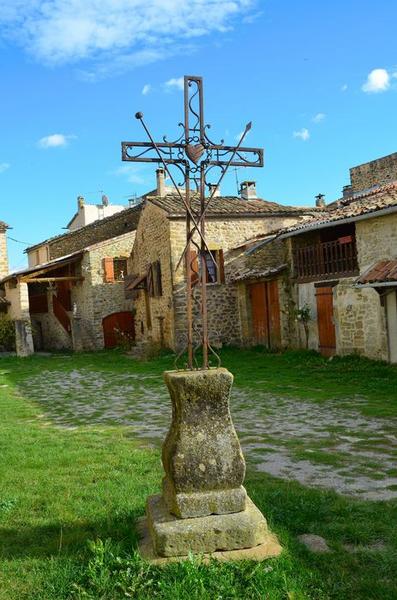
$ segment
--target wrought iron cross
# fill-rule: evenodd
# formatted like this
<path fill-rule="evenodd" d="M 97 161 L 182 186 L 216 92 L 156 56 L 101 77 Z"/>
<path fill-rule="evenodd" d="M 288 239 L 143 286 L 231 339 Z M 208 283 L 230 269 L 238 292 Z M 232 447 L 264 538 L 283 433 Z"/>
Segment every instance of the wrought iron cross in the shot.
<path fill-rule="evenodd" d="M 213 143 L 207 135 L 210 125 L 205 124 L 204 113 L 203 81 L 201 77 L 184 76 L 184 123 L 178 123 L 182 130 L 180 137 L 173 142 L 168 142 L 165 135 L 162 142 L 155 142 L 145 122 L 142 112 L 135 113 L 136 118 L 140 120 L 150 142 L 122 142 L 122 161 L 156 163 L 163 166 L 174 186 L 176 192 L 186 209 L 186 245 L 176 268 L 185 260 L 186 272 L 187 344 L 187 367 L 193 370 L 195 362 L 195 352 L 198 346 L 202 346 L 202 369 L 209 368 L 209 351 L 213 351 L 209 341 L 208 330 L 207 299 L 207 265 L 209 259 L 215 269 L 219 267 L 210 250 L 206 240 L 205 219 L 209 204 L 216 202 L 215 193 L 230 166 L 239 167 L 263 167 L 263 149 L 242 147 L 242 143 L 251 127 L 251 123 L 247 124 L 237 146 L 228 146 Z M 193 278 L 200 282 L 201 328 L 193 319 L 193 289 L 195 285 Z M 209 182 L 209 173 L 216 168 L 220 168 L 220 176 L 215 186 Z M 183 182 L 177 185 L 171 170 L 172 165 L 178 169 L 183 177 Z M 195 271 L 192 247 L 196 247 L 200 265 L 199 271 Z M 202 342 L 194 348 L 194 332 Z M 210 191 L 206 197 L 206 187 Z"/>

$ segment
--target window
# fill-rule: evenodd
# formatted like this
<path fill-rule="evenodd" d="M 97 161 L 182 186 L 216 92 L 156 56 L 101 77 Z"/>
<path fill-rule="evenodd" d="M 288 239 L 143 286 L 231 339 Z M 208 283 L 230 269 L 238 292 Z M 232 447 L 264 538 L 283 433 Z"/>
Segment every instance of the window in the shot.
<path fill-rule="evenodd" d="M 149 295 L 153 297 L 158 297 L 162 296 L 162 284 L 161 265 L 160 261 L 156 261 L 151 264 L 148 271 L 147 282 L 147 287 Z"/>
<path fill-rule="evenodd" d="M 107 283 L 111 283 L 124 281 L 127 274 L 127 258 L 115 258 L 107 257 L 103 259 L 104 281 Z"/>
<path fill-rule="evenodd" d="M 218 250 L 205 251 L 203 253 L 206 269 L 206 280 L 208 284 L 221 283 L 225 283 L 224 268 L 224 264 L 223 249 L 216 249 Z M 192 286 L 196 285 L 199 280 L 199 268 L 198 266 L 200 261 L 197 260 L 197 252 L 191 252 L 190 271 Z"/>
<path fill-rule="evenodd" d="M 125 258 L 114 258 L 113 260 L 114 276 L 115 281 L 123 281 L 125 277 L 127 274 L 127 259 Z"/>

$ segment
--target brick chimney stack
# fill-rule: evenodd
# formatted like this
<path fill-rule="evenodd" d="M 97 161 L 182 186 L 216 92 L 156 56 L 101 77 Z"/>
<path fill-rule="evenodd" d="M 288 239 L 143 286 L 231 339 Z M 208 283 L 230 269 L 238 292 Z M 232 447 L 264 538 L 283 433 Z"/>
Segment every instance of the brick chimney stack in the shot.
<path fill-rule="evenodd" d="M 84 205 L 84 197 L 82 196 L 78 196 L 77 199 L 77 204 L 78 210 L 82 209 Z"/>
<path fill-rule="evenodd" d="M 167 193 L 167 187 L 165 183 L 165 171 L 163 168 L 159 168 L 156 170 L 157 192 L 157 196 L 161 197 L 165 197 Z"/>
<path fill-rule="evenodd" d="M 242 199 L 247 200 L 257 199 L 256 185 L 256 181 L 244 181 L 241 183 L 240 190 L 240 195 Z"/>
<path fill-rule="evenodd" d="M 102 205 L 104 206 L 108 206 L 109 204 L 109 200 L 107 196 L 108 195 L 103 194 L 102 197 Z"/>
<path fill-rule="evenodd" d="M 325 199 L 325 195 L 320 193 L 316 196 L 315 197 L 315 204 L 317 208 L 323 208 L 326 206 Z"/>
<path fill-rule="evenodd" d="M 0 279 L 1 279 L 9 274 L 8 256 L 7 247 L 7 242 L 6 233 L 9 228 L 7 224 L 0 220 Z"/>

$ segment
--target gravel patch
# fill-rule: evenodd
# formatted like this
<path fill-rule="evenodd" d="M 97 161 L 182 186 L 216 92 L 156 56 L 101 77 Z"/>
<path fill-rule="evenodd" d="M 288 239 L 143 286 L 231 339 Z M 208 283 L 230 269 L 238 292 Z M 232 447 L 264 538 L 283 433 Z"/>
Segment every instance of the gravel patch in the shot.
<path fill-rule="evenodd" d="M 397 462 L 397 419 L 366 418 L 356 410 L 345 408 L 339 408 L 337 400 L 320 403 L 234 387 L 231 404 L 233 417 L 247 461 L 257 469 L 287 480 L 295 480 L 305 485 L 335 490 L 343 494 L 374 500 L 385 500 L 397 498 L 397 477 L 389 476 L 388 472 L 395 470 Z M 70 429 L 82 425 L 120 425 L 128 427 L 134 437 L 157 446 L 161 445 L 170 423 L 171 413 L 169 396 L 160 376 L 131 373 L 120 374 L 99 372 L 88 369 L 75 369 L 68 373 L 61 371 L 45 371 L 29 380 L 29 386 L 19 391 L 40 405 L 46 419 L 61 427 Z M 355 407 L 363 400 L 357 397 L 350 400 Z"/>

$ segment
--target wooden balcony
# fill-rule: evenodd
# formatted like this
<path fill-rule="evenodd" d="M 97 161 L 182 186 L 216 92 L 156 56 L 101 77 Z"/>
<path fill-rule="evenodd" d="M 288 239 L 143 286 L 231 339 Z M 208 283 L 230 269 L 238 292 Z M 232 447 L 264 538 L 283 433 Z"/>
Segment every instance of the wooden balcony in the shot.
<path fill-rule="evenodd" d="M 315 279 L 329 279 L 335 277 L 343 277 L 355 275 L 358 271 L 357 254 L 355 240 L 354 236 L 348 235 L 332 241 L 326 242 L 320 242 L 311 246 L 299 247 L 294 247 L 294 275 L 297 280 L 302 281 L 309 281 Z"/>

